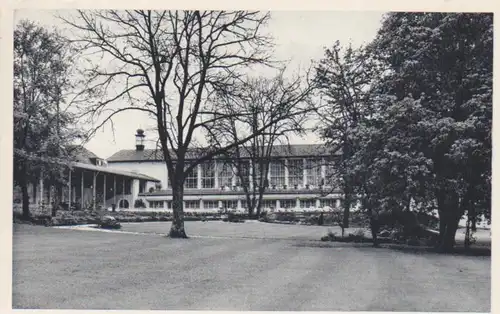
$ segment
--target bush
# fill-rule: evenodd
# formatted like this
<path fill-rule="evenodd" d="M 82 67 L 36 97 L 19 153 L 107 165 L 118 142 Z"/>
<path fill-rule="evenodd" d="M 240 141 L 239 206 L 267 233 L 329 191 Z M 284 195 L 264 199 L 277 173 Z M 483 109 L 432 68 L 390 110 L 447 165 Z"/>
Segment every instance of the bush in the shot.
<path fill-rule="evenodd" d="M 365 236 L 365 232 L 361 229 L 359 229 L 352 233 L 349 233 L 347 237 L 348 239 L 353 241 L 356 242 L 363 242 L 363 240 L 367 239 Z"/>

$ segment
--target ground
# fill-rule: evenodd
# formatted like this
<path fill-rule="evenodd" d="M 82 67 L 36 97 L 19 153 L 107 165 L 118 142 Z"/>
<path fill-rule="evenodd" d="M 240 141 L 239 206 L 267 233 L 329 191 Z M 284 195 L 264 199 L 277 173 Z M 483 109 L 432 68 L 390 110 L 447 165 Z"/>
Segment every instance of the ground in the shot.
<path fill-rule="evenodd" d="M 111 233 L 51 228 L 14 224 L 13 251 L 13 308 L 199 310 L 276 310 L 373 311 L 463 311 L 490 312 L 490 257 L 456 256 L 406 253 L 385 248 L 376 249 L 369 246 L 344 243 L 328 243 L 317 241 L 329 228 L 257 223 L 234 224 L 218 222 L 192 222 L 186 224 L 186 231 L 193 237 L 186 240 L 165 238 L 160 233 L 168 233 L 169 222 L 125 224 L 123 230 L 136 233 Z"/>

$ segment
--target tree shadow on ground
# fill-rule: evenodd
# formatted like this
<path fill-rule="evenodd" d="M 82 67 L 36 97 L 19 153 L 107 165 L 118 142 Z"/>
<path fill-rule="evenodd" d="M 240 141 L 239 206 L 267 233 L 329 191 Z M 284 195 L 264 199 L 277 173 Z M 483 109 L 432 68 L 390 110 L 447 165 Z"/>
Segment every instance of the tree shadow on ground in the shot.
<path fill-rule="evenodd" d="M 413 246 L 394 244 L 387 244 L 381 246 L 391 250 L 399 251 L 404 253 L 415 254 L 438 254 L 443 255 L 466 256 L 491 256 L 491 248 L 484 246 L 474 246 L 467 248 L 460 246 L 456 246 L 452 251 L 448 252 L 440 252 L 437 248 L 433 247 L 423 246 Z"/>
<path fill-rule="evenodd" d="M 413 246 L 401 244 L 381 244 L 376 248 L 370 243 L 339 242 L 308 241 L 310 242 L 304 242 L 293 244 L 297 247 L 322 248 L 349 248 L 370 249 L 387 250 L 396 251 L 409 254 L 433 254 L 440 255 L 463 256 L 491 256 L 491 248 L 484 246 L 473 246 L 467 249 L 463 247 L 458 246 L 451 252 L 439 252 L 435 247 L 423 246 Z"/>

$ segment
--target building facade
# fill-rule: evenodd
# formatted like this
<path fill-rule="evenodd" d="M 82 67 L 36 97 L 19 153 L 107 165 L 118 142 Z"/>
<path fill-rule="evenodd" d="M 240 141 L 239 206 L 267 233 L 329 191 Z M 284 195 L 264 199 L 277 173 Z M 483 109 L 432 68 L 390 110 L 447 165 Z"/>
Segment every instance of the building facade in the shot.
<path fill-rule="evenodd" d="M 330 161 L 332 157 L 326 150 L 324 145 L 310 144 L 302 145 L 276 145 L 271 154 L 265 192 L 263 196 L 263 208 L 273 210 L 310 210 L 329 207 L 331 208 L 340 207 L 342 196 L 329 182 L 332 175 L 332 170 Z M 237 171 L 234 161 L 226 158 L 216 158 L 198 165 L 185 179 L 184 186 L 184 207 L 186 211 L 216 211 L 222 208 L 245 210 L 247 206 L 246 195 L 242 184 L 248 184 L 250 189 L 253 189 L 252 166 L 249 158 L 243 155 L 240 160 L 244 165 L 247 160 L 243 178 L 248 179 L 245 183 L 241 182 L 241 177 L 236 175 Z M 110 168 L 139 173 L 156 178 L 159 182 L 149 181 L 144 191 L 138 194 L 138 198 L 143 199 L 149 208 L 168 210 L 172 208 L 172 190 L 168 179 L 169 175 L 161 150 L 145 149 L 142 143 L 144 136 L 142 130 L 138 130 L 136 148 L 128 150 L 119 151 L 106 160 Z"/>
<path fill-rule="evenodd" d="M 68 185 L 59 191 L 40 175 L 39 178 L 28 184 L 29 201 L 31 209 L 40 208 L 51 209 L 56 193 L 61 193 L 59 197 L 62 207 L 68 209 L 89 209 L 112 208 L 114 203 L 116 208 L 121 209 L 133 208 L 140 193 L 145 191 L 146 186 L 160 182 L 156 178 L 142 174 L 114 168 L 109 166 L 104 160 L 82 147 L 78 147 L 73 154 L 73 159 L 69 164 L 69 168 L 66 173 Z M 13 203 L 21 205 L 22 197 L 19 187 L 14 187 Z"/>

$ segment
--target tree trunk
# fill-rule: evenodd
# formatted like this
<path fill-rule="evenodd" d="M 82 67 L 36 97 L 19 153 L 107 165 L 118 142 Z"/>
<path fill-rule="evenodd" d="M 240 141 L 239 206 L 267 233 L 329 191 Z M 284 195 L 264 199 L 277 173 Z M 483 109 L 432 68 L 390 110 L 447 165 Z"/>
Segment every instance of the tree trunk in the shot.
<path fill-rule="evenodd" d="M 343 223 L 343 228 L 349 228 L 349 222 L 350 210 L 351 202 L 350 197 L 346 196 L 342 205 L 343 205 L 343 220 L 342 225 Z"/>
<path fill-rule="evenodd" d="M 55 190 L 54 201 L 52 205 L 52 217 L 55 217 L 57 213 L 57 212 L 61 205 L 61 202 L 62 186 L 59 184 L 58 183 Z"/>
<path fill-rule="evenodd" d="M 457 215 L 450 215 L 447 224 L 445 233 L 440 246 L 440 251 L 445 252 L 451 252 L 453 249 L 455 245 L 455 238 L 456 232 L 458 228 L 458 224 L 460 219 L 455 216 Z"/>
<path fill-rule="evenodd" d="M 458 201 L 458 197 L 454 196 L 449 202 L 444 203 L 440 212 L 440 241 L 439 250 L 442 252 L 451 252 L 455 245 L 455 237 L 458 226 L 462 212 L 462 208 L 459 208 L 460 205 Z"/>
<path fill-rule="evenodd" d="M 171 228 L 169 233 L 169 237 L 174 238 L 188 238 L 185 231 L 184 224 L 183 199 L 183 183 L 176 180 L 175 184 L 172 184 L 172 192 L 173 200 L 172 204 L 173 212 L 173 218 Z"/>
<path fill-rule="evenodd" d="M 22 216 L 23 220 L 30 220 L 29 198 L 27 182 L 27 181 L 24 176 L 20 181 L 22 196 Z"/>
<path fill-rule="evenodd" d="M 264 190 L 264 188 L 259 187 L 258 194 L 259 192 L 258 196 L 256 212 L 256 215 L 259 219 L 261 215 L 262 205 Z"/>
<path fill-rule="evenodd" d="M 469 213 L 467 216 L 466 227 L 466 229 L 464 241 L 464 246 L 466 249 L 470 247 L 471 231 L 471 218 Z"/>

